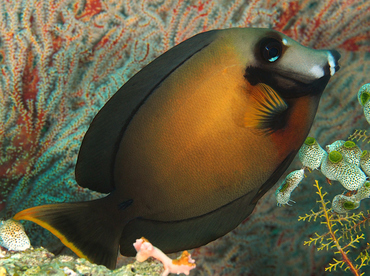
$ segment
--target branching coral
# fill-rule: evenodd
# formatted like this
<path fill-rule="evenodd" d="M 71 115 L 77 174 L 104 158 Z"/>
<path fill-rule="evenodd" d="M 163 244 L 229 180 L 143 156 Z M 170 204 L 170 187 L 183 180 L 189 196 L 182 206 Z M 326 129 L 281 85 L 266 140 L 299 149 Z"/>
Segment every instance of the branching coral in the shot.
<path fill-rule="evenodd" d="M 330 201 L 325 200 L 326 193 L 321 192 L 323 191 L 317 180 L 314 185 L 317 190 L 316 194 L 318 194 L 320 207 L 318 212 L 311 211 L 311 213 L 299 217 L 299 221 L 312 221 L 320 220 L 320 222 L 326 226 L 327 232 L 321 234 L 315 233 L 315 237 L 311 237 L 310 240 L 304 242 L 304 244 L 310 246 L 314 244 L 317 246 L 317 250 L 328 250 L 333 248 L 337 249 L 333 253 L 340 255 L 341 259 L 333 258 L 333 262 L 328 265 L 325 269 L 325 271 L 334 271 L 339 267 L 345 271 L 350 270 L 355 276 L 364 275 L 360 270 L 369 263 L 370 259 L 368 252 L 368 248 L 364 250 L 354 261 L 349 255 L 351 248 L 357 248 L 360 242 L 365 239 L 364 233 L 361 233 L 361 227 L 370 222 L 370 218 L 369 214 L 365 215 L 361 212 L 357 214 L 347 214 L 343 216 L 333 213 L 331 208 L 327 207 Z M 357 260 L 360 263 L 356 263 Z"/>
<path fill-rule="evenodd" d="M 133 244 L 137 252 L 136 259 L 140 262 L 147 260 L 150 256 L 162 262 L 164 269 L 162 276 L 166 276 L 171 273 L 179 274 L 183 273 L 188 276 L 190 271 L 196 267 L 195 261 L 191 258 L 191 254 L 186 251 L 183 252 L 179 259 L 172 260 L 165 254 L 161 250 L 154 246 L 146 239 L 143 236 L 141 239 L 137 239 L 135 243 Z"/>
<path fill-rule="evenodd" d="M 347 138 L 350 140 L 356 140 L 358 141 L 370 143 L 370 135 L 367 135 L 367 130 L 356 130 Z"/>
<path fill-rule="evenodd" d="M 333 262 L 329 263 L 325 270 L 330 272 L 340 268 L 346 271 L 350 271 L 355 275 L 364 275 L 365 272 L 360 272 L 370 263 L 369 252 L 369 245 L 359 253 L 355 259 L 352 255 L 351 250 L 358 248 L 366 237 L 362 230 L 370 221 L 369 210 L 366 215 L 362 212 L 356 213 L 352 212 L 359 207 L 362 200 L 367 200 L 370 196 L 370 182 L 366 180 L 369 173 L 368 151 L 362 151 L 352 140 L 361 140 L 365 141 L 367 138 L 366 131 L 357 131 L 349 137 L 352 139 L 347 141 L 339 140 L 326 146 L 326 153 L 320 146 L 315 139 L 308 137 L 300 150 L 299 157 L 304 167 L 320 170 L 325 176 L 327 180 L 340 182 L 347 191 L 346 193 L 335 195 L 329 208 L 330 201 L 325 200 L 327 193 L 322 192 L 322 188 L 316 179 L 314 186 L 317 190 L 316 194 L 320 197 L 317 202 L 321 205 L 318 212 L 311 210 L 311 213 L 304 216 L 299 216 L 299 221 L 317 221 L 326 226 L 327 231 L 322 234 L 315 232 L 315 236 L 304 242 L 304 245 L 315 245 L 319 251 L 324 249 L 328 250 L 334 248 L 334 253 L 340 255 L 340 258 L 333 258 Z M 360 100 L 363 95 L 364 87 L 368 87 L 368 83 L 359 90 L 359 101 L 362 106 L 364 101 Z M 278 202 L 281 200 L 277 197 Z"/>

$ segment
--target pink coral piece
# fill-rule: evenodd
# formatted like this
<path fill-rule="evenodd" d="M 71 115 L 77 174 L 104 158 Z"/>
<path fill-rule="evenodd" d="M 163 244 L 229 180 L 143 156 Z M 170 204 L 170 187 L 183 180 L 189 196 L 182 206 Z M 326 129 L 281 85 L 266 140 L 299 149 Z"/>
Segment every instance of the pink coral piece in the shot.
<path fill-rule="evenodd" d="M 166 276 L 170 273 L 174 273 L 178 274 L 183 273 L 186 275 L 189 275 L 190 270 L 196 267 L 195 261 L 191 258 L 191 254 L 186 251 L 184 251 L 179 259 L 173 260 L 171 259 L 159 249 L 154 246 L 146 239 L 143 236 L 141 239 L 137 239 L 135 243 L 133 244 L 137 252 L 136 257 L 137 261 L 142 262 L 151 257 L 152 257 L 162 262 L 165 269 L 161 276 Z"/>

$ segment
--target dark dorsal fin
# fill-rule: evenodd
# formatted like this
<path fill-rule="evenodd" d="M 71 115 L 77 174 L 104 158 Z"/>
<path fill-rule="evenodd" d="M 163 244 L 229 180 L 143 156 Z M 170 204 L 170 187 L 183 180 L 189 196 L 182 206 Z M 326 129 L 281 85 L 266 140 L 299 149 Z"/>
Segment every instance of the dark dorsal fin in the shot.
<path fill-rule="evenodd" d="M 202 33 L 179 44 L 156 59 L 136 74 L 123 86 L 118 90 L 99 112 L 92 122 L 83 140 L 80 150 L 76 166 L 76 179 L 79 185 L 99 192 L 106 193 L 111 192 L 115 187 L 113 177 L 115 158 L 121 139 L 126 128 L 137 111 L 146 100 L 167 77 L 187 60 L 211 43 L 216 37 L 217 31 L 209 31 L 211 32 Z"/>

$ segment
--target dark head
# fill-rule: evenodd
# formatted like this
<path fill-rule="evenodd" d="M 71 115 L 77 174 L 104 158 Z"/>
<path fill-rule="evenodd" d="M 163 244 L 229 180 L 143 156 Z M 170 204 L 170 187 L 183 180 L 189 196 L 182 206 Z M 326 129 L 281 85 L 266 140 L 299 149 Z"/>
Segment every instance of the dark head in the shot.
<path fill-rule="evenodd" d="M 286 99 L 299 97 L 307 95 L 315 95 L 320 96 L 329 80 L 339 69 L 338 62 L 340 55 L 336 50 L 316 50 L 305 47 L 281 33 L 267 29 L 262 33 L 260 28 L 258 35 L 254 36 L 255 42 L 253 60 L 245 71 L 245 77 L 251 85 L 255 85 L 259 83 L 265 83 L 271 87 Z"/>

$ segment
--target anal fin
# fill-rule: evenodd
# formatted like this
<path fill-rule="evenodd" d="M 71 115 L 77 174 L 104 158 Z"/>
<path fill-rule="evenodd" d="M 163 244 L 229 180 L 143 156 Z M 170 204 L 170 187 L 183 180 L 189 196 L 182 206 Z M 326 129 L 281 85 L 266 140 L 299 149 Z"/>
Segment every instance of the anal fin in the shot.
<path fill-rule="evenodd" d="M 123 256 L 135 256 L 136 252 L 132 245 L 138 237 L 145 236 L 155 246 L 159 248 L 165 253 L 172 253 L 202 246 L 228 233 L 236 227 L 247 217 L 252 213 L 255 205 L 251 203 L 257 191 L 253 190 L 248 193 L 222 206 L 217 209 L 203 215 L 179 221 L 157 221 L 138 217 L 130 221 L 124 228 L 120 241 L 120 251 Z"/>

